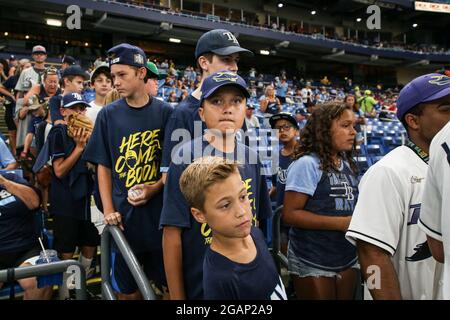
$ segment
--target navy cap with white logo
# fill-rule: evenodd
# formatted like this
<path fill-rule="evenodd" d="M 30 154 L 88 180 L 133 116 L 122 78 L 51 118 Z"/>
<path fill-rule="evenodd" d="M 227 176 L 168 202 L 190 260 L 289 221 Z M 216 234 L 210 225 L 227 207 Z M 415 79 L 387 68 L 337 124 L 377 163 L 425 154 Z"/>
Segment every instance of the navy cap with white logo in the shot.
<path fill-rule="evenodd" d="M 65 95 L 64 94 L 62 101 L 62 106 L 60 107 L 66 108 L 70 108 L 76 105 L 80 105 L 79 104 L 86 106 L 84 107 L 90 107 L 90 105 L 86 102 L 81 94 L 77 93 L 70 93 Z"/>
<path fill-rule="evenodd" d="M 122 43 L 108 50 L 109 64 L 110 68 L 114 64 L 118 64 L 134 66 L 139 68 L 142 67 L 146 67 L 146 63 L 147 59 L 144 52 L 141 48 L 126 43 Z"/>
<path fill-rule="evenodd" d="M 207 77 L 203 82 L 201 89 L 202 94 L 201 101 L 210 97 L 219 89 L 224 86 L 234 86 L 241 90 L 245 97 L 248 98 L 250 97 L 247 87 L 246 83 L 243 78 L 235 73 L 228 71 L 221 71 L 213 74 Z"/>
<path fill-rule="evenodd" d="M 223 56 L 230 55 L 234 53 L 243 53 L 253 55 L 251 51 L 241 47 L 239 43 L 234 34 L 229 31 L 225 29 L 215 29 L 210 31 L 203 34 L 199 39 L 196 46 L 195 53 L 195 57 L 196 59 L 203 54 L 211 52 L 215 54 Z"/>

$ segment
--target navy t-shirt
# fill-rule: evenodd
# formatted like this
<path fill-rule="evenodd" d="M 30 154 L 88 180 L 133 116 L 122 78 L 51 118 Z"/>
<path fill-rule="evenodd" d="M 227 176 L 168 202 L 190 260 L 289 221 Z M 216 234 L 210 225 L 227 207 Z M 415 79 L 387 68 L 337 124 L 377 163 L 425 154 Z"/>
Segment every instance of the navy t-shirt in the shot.
<path fill-rule="evenodd" d="M 279 153 L 279 165 L 277 169 L 277 174 L 273 177 L 272 181 L 276 186 L 276 206 L 278 207 L 282 205 L 283 205 L 284 201 L 285 185 L 286 184 L 287 170 L 289 166 L 292 162 L 293 160 L 291 156 L 284 156 L 282 153 L 281 149 Z"/>
<path fill-rule="evenodd" d="M 264 220 L 272 216 L 272 212 L 265 179 L 261 175 L 262 169 L 256 153 L 241 143 L 236 143 L 236 147 L 233 153 L 224 154 L 199 137 L 183 145 L 177 149 L 176 154 L 170 165 L 164 191 L 164 203 L 160 223 L 161 227 L 168 226 L 175 226 L 183 229 L 182 234 L 183 267 L 185 291 L 188 299 L 203 299 L 202 281 L 203 277 L 203 260 L 205 251 L 211 241 L 211 230 L 207 224 L 200 224 L 192 217 L 189 206 L 181 192 L 179 182 L 181 174 L 192 161 L 203 156 L 210 155 L 236 160 L 243 164 L 239 169 L 242 178 L 248 192 L 254 220 Z M 178 164 L 177 159 L 184 159 L 186 164 Z M 255 160 L 249 163 L 248 159 Z"/>
<path fill-rule="evenodd" d="M 50 98 L 48 105 L 49 110 L 51 118 L 53 123 L 58 120 L 63 120 L 63 118 L 60 112 L 60 109 L 62 100 L 62 96 L 61 94 L 57 94 Z"/>
<path fill-rule="evenodd" d="M 33 117 L 29 123 L 29 124 L 28 128 L 27 133 L 32 133 L 34 135 L 36 133 L 36 129 L 37 127 L 44 119 L 45 118 L 41 117 L 37 116 L 39 117 Z"/>
<path fill-rule="evenodd" d="M 0 185 L 0 254 L 7 253 L 26 251 L 35 246 L 37 242 L 37 237 L 35 225 L 34 210 L 30 210 L 20 198 L 9 193 L 4 187 Z M 11 181 L 28 186 L 30 185 L 22 178 L 12 173 L 1 173 L 5 178 Z"/>
<path fill-rule="evenodd" d="M 182 145 L 188 141 L 202 135 L 206 127 L 202 121 L 198 113 L 198 109 L 201 107 L 200 101 L 191 95 L 189 95 L 186 99 L 179 103 L 171 115 L 166 126 L 165 132 L 164 145 L 161 167 L 161 172 L 167 172 L 171 161 L 171 156 L 172 150 L 177 150 L 175 148 L 178 144 Z M 177 129 L 185 129 L 189 135 L 185 141 L 181 137 L 175 141 L 172 141 L 172 133 Z M 195 132 L 195 124 L 197 120 L 198 132 Z"/>
<path fill-rule="evenodd" d="M 319 215 L 330 216 L 351 216 L 358 197 L 358 178 L 351 170 L 347 161 L 342 161 L 341 169 L 324 172 L 320 169 L 320 159 L 314 155 L 306 155 L 293 162 L 288 170 L 285 191 L 292 191 L 310 195 L 303 210 Z M 311 230 L 292 227 L 289 234 L 290 246 L 299 259 L 310 266 L 324 270 L 339 272 L 351 267 L 357 261 L 356 248 L 346 240 L 344 232 L 328 230 Z"/>
<path fill-rule="evenodd" d="M 75 164 L 64 177 L 58 178 L 53 172 L 52 176 L 50 193 L 51 213 L 63 216 L 69 216 L 79 220 L 86 220 L 90 221 L 90 194 L 92 190 L 92 180 L 86 165 L 86 161 L 82 160 L 80 157 Z M 57 159 L 69 157 L 75 148 L 75 141 L 67 135 L 67 126 L 62 124 L 52 127 L 48 135 L 49 152 L 52 162 Z"/>
<path fill-rule="evenodd" d="M 128 105 L 125 99 L 120 99 L 102 108 L 98 114 L 93 132 L 83 157 L 87 161 L 110 168 L 112 173 L 112 198 L 115 209 L 123 215 L 124 233 L 128 241 L 135 252 L 142 252 L 161 248 L 162 234 L 159 228 L 159 222 L 162 206 L 163 197 L 161 192 L 157 194 L 144 205 L 133 207 L 127 199 L 129 189 L 138 184 L 153 184 L 158 182 L 161 177 L 160 168 L 165 128 L 167 122 L 173 110 L 168 104 L 157 99 L 150 99 L 148 104 L 140 108 L 134 108 Z"/>
<path fill-rule="evenodd" d="M 264 240 L 263 234 L 259 229 L 252 227 L 251 232 L 251 236 L 255 244 L 257 252 L 255 259 L 249 263 L 238 263 L 231 260 L 208 247 L 206 251 L 203 266 L 203 278 L 204 298 L 211 300 L 288 300 L 283 283 L 278 273 L 271 255 Z"/>

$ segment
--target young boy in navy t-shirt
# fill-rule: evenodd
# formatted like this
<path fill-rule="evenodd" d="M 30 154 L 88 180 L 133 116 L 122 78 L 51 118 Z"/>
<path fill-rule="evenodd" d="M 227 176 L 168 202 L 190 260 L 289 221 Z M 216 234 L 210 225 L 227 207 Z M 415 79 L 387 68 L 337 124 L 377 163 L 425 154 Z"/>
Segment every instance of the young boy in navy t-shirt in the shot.
<path fill-rule="evenodd" d="M 270 196 L 275 195 L 277 208 L 283 205 L 286 181 L 288 167 L 293 161 L 292 157 L 295 147 L 297 144 L 297 139 L 299 135 L 299 128 L 296 120 L 290 113 L 282 112 L 272 116 L 269 120 L 272 129 L 277 130 L 277 134 L 282 146 L 279 151 L 279 163 L 276 174 L 272 176 L 272 180 L 273 186 L 269 193 Z M 281 246 L 281 252 L 286 255 L 287 251 L 289 227 L 281 222 L 280 234 Z"/>
<path fill-rule="evenodd" d="M 172 299 L 203 299 L 203 262 L 204 254 L 211 241 L 211 230 L 206 223 L 201 224 L 194 220 L 190 212 L 190 207 L 180 190 L 179 181 L 181 175 L 187 166 L 195 159 L 207 155 L 213 155 L 229 159 L 237 160 L 243 165 L 239 169 L 244 183 L 247 189 L 252 209 L 253 221 L 263 221 L 272 215 L 265 179 L 261 175 L 263 170 L 256 153 L 236 140 L 236 132 L 241 128 L 245 118 L 246 100 L 249 96 L 246 85 L 244 80 L 236 74 L 228 71 L 222 71 L 211 75 L 204 80 L 201 90 L 202 94 L 199 115 L 206 125 L 207 129 L 204 135 L 186 143 L 176 150 L 169 169 L 165 185 L 164 202 L 160 224 L 163 229 L 163 240 L 164 262 L 170 295 Z"/>
<path fill-rule="evenodd" d="M 80 261 L 88 272 L 100 240 L 98 231 L 91 221 L 90 210 L 90 197 L 92 190 L 92 180 L 85 161 L 81 159 L 91 132 L 81 129 L 76 131 L 73 138 L 69 137 L 66 123 L 53 126 L 48 136 L 49 151 L 53 170 L 50 193 L 51 212 L 54 216 L 55 247 L 63 260 L 72 259 L 77 245 L 81 250 Z M 89 106 L 78 93 L 71 93 L 64 96 L 60 112 L 66 122 L 71 114 L 84 113 Z M 65 291 L 65 298 L 69 294 Z"/>
<path fill-rule="evenodd" d="M 97 164 L 97 173 L 99 189 L 103 208 L 104 220 L 106 224 L 117 225 L 123 230 L 125 237 L 137 258 L 142 265 L 147 276 L 163 292 L 166 283 L 165 279 L 162 254 L 162 232 L 158 229 L 163 200 L 160 167 L 165 125 L 172 111 L 171 106 L 148 95 L 145 90 L 148 73 L 145 53 L 138 47 L 124 43 L 111 48 L 108 52 L 111 72 L 114 82 L 114 86 L 123 98 L 103 107 L 98 114 L 92 135 L 85 153 L 85 160 Z M 136 283 L 120 252 L 114 252 L 112 267 L 113 287 L 119 294 L 119 299 L 137 299 L 141 297 Z"/>
<path fill-rule="evenodd" d="M 190 135 L 189 139 L 193 139 L 201 136 L 206 128 L 199 116 L 198 111 L 201 105 L 200 101 L 202 92 L 200 91 L 202 83 L 205 78 L 218 71 L 225 70 L 237 73 L 239 59 L 241 55 L 254 55 L 251 51 L 241 47 L 237 39 L 230 31 L 223 29 L 214 29 L 203 34 L 197 41 L 195 52 L 195 57 L 198 69 L 201 71 L 201 81 L 197 89 L 191 93 L 188 97 L 178 104 L 171 116 L 167 125 L 164 144 L 163 157 L 161 167 L 161 172 L 163 172 L 163 179 L 169 169 L 172 151 L 175 151 L 176 147 L 186 141 L 179 141 L 180 138 L 172 137 L 172 133 L 177 129 L 185 129 Z M 243 129 L 246 130 L 245 123 Z"/>
<path fill-rule="evenodd" d="M 262 233 L 259 229 L 252 226 L 252 211 L 247 189 L 238 170 L 238 163 L 219 157 L 205 157 L 198 159 L 188 166 L 181 176 L 180 183 L 180 189 L 191 208 L 191 212 L 198 223 L 207 223 L 212 231 L 212 238 L 211 245 L 206 250 L 203 266 L 203 286 L 205 299 L 274 300 L 287 300 L 284 286 L 275 266 L 273 259 L 269 252 Z"/>

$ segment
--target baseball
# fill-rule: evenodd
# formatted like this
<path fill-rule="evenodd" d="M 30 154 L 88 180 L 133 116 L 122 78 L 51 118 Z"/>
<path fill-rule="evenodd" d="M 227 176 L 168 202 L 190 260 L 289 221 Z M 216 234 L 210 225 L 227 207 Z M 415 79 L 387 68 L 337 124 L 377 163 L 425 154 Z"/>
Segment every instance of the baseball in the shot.
<path fill-rule="evenodd" d="M 135 190 L 129 190 L 128 193 L 128 197 L 131 199 L 135 199 L 139 197 L 142 193 L 142 190 L 137 189 Z"/>

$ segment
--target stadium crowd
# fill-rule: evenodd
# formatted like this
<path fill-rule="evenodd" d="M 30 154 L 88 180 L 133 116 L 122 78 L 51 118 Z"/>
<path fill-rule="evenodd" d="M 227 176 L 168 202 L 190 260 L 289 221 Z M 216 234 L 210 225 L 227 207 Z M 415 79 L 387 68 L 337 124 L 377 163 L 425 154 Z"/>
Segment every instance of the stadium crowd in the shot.
<path fill-rule="evenodd" d="M 357 299 L 359 273 L 366 281 L 373 274 L 369 266 L 378 265 L 382 274 L 379 286 L 366 285 L 365 299 L 427 299 L 450 298 L 448 288 L 441 285 L 444 274 L 433 256 L 439 256 L 439 242 L 426 229 L 428 220 L 418 223 L 422 192 L 431 140 L 450 120 L 450 80 L 447 75 L 435 73 L 416 78 L 401 90 L 355 84 L 348 77 L 337 86 L 325 76 L 321 79 L 288 79 L 285 70 L 274 76 L 258 73 L 254 67 L 242 78 L 237 63 L 251 55 L 228 30 L 216 29 L 203 34 L 198 40 L 194 55 L 197 65 L 178 70 L 172 60 L 149 61 L 141 48 L 125 43 L 109 48 L 107 59 L 99 58 L 86 70 L 76 63 L 76 57 L 64 56 L 59 69 L 46 66 L 47 50 L 42 44 L 32 47 L 31 60 L 10 58 L 2 63 L 2 83 L 0 88 L 8 133 L 0 139 L 1 187 L 0 244 L 0 269 L 36 264 L 40 250 L 33 215 L 38 209 L 53 220 L 53 246 L 61 260 L 72 259 L 77 251 L 89 278 L 101 237 L 92 219 L 94 210 L 101 211 L 104 225 L 116 225 L 121 229 L 159 297 L 177 299 Z M 138 299 L 142 297 L 121 252 L 113 248 L 112 271 L 115 291 L 121 299 Z M 281 279 L 268 248 L 271 238 L 270 224 L 274 210 L 282 205 L 281 252 L 287 256 L 289 279 Z M 52 295 L 50 286 L 39 287 L 35 277 L 19 281 L 27 299 L 48 299 Z M 71 287 L 66 273 L 58 295 L 62 299 L 69 299 Z M 268 150 L 273 145 L 269 175 L 258 153 Z M 259 135 L 266 129 L 274 129 L 275 141 Z M 249 141 L 252 135 L 261 138 L 256 146 Z M 175 134 L 181 128 L 188 136 Z"/>

